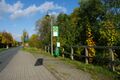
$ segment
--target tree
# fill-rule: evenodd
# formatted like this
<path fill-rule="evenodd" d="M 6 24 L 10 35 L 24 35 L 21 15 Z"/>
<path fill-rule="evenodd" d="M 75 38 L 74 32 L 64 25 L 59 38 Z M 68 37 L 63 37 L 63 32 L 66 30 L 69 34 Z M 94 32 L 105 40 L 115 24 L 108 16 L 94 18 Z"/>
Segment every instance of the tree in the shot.
<path fill-rule="evenodd" d="M 81 19 L 79 20 L 82 25 L 80 26 L 82 30 L 80 35 L 81 37 L 82 44 L 90 46 L 94 46 L 95 45 L 95 41 L 94 36 L 95 38 L 94 33 L 95 35 L 97 31 L 96 30 L 98 29 L 97 25 L 99 21 L 100 21 L 102 16 L 104 12 L 104 7 L 103 9 L 102 2 L 99 0 L 80 0 L 80 13 Z M 95 56 L 95 49 L 93 48 L 88 48 L 88 53 L 89 57 L 93 57 Z M 91 62 L 92 62 L 92 59 L 90 58 L 91 60 L 88 61 Z"/>
<path fill-rule="evenodd" d="M 36 34 L 34 34 L 30 37 L 29 42 L 30 47 L 33 47 L 40 48 L 41 44 L 40 43 L 39 36 Z"/>
<path fill-rule="evenodd" d="M 22 35 L 21 38 L 22 42 L 24 46 L 28 46 L 29 36 L 27 31 L 25 30 L 24 30 Z"/>
<path fill-rule="evenodd" d="M 38 20 L 36 23 L 36 29 L 38 33 L 40 36 L 40 40 L 42 41 L 43 45 L 49 45 L 50 43 L 51 27 L 50 29 L 51 25 L 50 24 L 51 19 L 49 15 L 48 15 L 44 17 L 43 18 Z"/>
<path fill-rule="evenodd" d="M 57 20 L 57 24 L 59 28 L 59 31 L 60 35 L 59 33 L 60 37 L 60 41 L 62 48 L 63 46 L 67 46 L 71 44 L 73 43 L 69 43 L 72 41 L 69 41 L 73 39 L 70 39 L 70 33 L 71 35 L 70 31 L 70 27 L 71 28 L 69 24 L 70 19 L 68 15 L 63 13 L 62 13 L 58 15 Z"/>
<path fill-rule="evenodd" d="M 29 38 L 28 32 L 25 30 L 24 30 L 22 35 L 21 38 L 22 42 L 24 43 L 28 42 Z"/>
<path fill-rule="evenodd" d="M 59 27 L 59 32 L 61 47 L 63 47 L 69 50 L 71 48 L 68 48 L 69 46 L 74 45 L 84 45 L 93 46 L 97 45 L 106 46 L 112 46 L 117 44 L 118 46 L 120 43 L 120 41 L 118 37 L 117 38 L 118 34 L 120 34 L 119 30 L 120 22 L 119 24 L 120 16 L 120 1 L 118 0 L 80 0 L 79 5 L 80 3 L 80 6 L 74 9 L 74 11 L 69 15 L 64 13 L 60 13 L 57 17 L 57 19 L 56 23 L 53 24 L 56 25 Z M 53 18 L 47 15 L 48 16 L 45 16 L 41 19 L 37 21 L 37 30 L 40 36 L 43 46 L 45 45 L 49 45 L 50 43 L 50 30 L 51 30 L 50 26 L 51 18 L 53 19 Z M 88 48 L 88 52 L 89 62 L 92 62 L 94 57 L 100 53 L 102 52 L 98 50 L 93 48 Z M 53 44 L 56 45 L 56 40 L 54 36 L 53 39 Z M 74 53 L 80 53 L 85 49 L 79 50 L 79 48 L 77 52 Z"/>
<path fill-rule="evenodd" d="M 9 47 L 13 46 L 13 40 L 14 40 L 11 34 L 5 31 L 1 33 L 0 32 L 1 42 L 0 42 L 3 46 L 7 47 Z"/>
<path fill-rule="evenodd" d="M 116 43 L 117 39 L 117 35 L 115 27 L 113 23 L 114 22 L 112 22 L 108 20 L 106 21 L 101 22 L 101 26 L 100 31 L 101 37 L 99 38 L 106 39 L 107 40 L 107 44 L 108 46 L 112 46 Z"/>
<path fill-rule="evenodd" d="M 2 33 L 0 31 L 0 49 L 2 46 Z"/>
<path fill-rule="evenodd" d="M 0 44 L 2 41 L 2 33 L 0 31 Z"/>
<path fill-rule="evenodd" d="M 70 37 L 71 41 L 70 43 L 72 44 L 70 45 L 73 45 L 81 44 L 82 39 L 81 41 L 82 38 L 80 37 L 82 30 L 81 32 L 82 28 L 81 30 L 81 24 L 80 19 L 81 21 L 80 12 L 80 8 L 78 7 L 79 8 L 75 8 L 73 12 L 70 16 L 70 20 L 69 23 L 70 25 L 69 26 L 70 30 L 69 28 L 71 35 L 70 33 L 71 39 Z"/>

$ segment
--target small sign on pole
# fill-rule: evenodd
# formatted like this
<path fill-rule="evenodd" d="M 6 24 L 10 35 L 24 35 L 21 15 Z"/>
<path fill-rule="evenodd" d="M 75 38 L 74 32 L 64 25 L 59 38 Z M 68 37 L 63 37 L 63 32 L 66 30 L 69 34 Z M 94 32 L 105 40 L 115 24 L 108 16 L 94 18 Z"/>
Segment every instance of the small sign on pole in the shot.
<path fill-rule="evenodd" d="M 53 36 L 58 36 L 58 32 L 53 32 Z"/>
<path fill-rule="evenodd" d="M 58 36 L 58 26 L 53 26 L 53 36 Z"/>
<path fill-rule="evenodd" d="M 60 47 L 60 42 L 57 42 L 57 47 Z"/>

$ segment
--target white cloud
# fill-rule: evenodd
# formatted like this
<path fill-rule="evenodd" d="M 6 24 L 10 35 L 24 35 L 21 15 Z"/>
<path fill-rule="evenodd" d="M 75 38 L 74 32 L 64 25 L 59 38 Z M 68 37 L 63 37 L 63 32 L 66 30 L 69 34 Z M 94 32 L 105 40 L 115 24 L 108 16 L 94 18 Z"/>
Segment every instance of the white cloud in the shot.
<path fill-rule="evenodd" d="M 46 11 L 51 10 L 55 7 L 56 7 L 53 2 L 47 2 L 43 3 L 43 4 L 39 6 L 40 11 L 43 12 L 48 12 Z"/>
<path fill-rule="evenodd" d="M 17 11 L 18 10 L 22 9 L 23 8 L 23 4 L 19 1 L 13 5 L 9 5 L 8 12 L 12 12 L 13 13 Z"/>
<path fill-rule="evenodd" d="M 19 1 L 12 5 L 5 2 L 5 0 L 2 0 L 0 3 L 0 12 L 3 13 L 10 13 L 10 18 L 14 19 L 19 17 L 26 16 L 33 14 L 37 12 L 45 13 L 46 12 L 50 10 L 53 11 L 53 12 L 58 14 L 58 13 L 54 11 L 57 10 L 58 10 L 62 12 L 66 12 L 66 8 L 63 7 L 58 5 L 53 2 L 48 2 L 48 1 L 38 6 L 37 6 L 34 4 L 26 8 L 22 8 L 24 7 L 23 3 L 22 3 Z"/>
<path fill-rule="evenodd" d="M 29 15 L 30 14 L 35 13 L 40 10 L 34 5 L 31 6 L 23 10 L 22 9 L 14 11 L 11 15 L 10 17 L 13 19 L 18 17 L 25 16 Z"/>
<path fill-rule="evenodd" d="M 8 4 L 4 1 L 1 1 L 0 4 L 0 10 L 3 12 L 11 12 L 11 13 L 22 8 L 23 6 L 24 5 L 20 2 L 19 1 L 12 5 Z"/>

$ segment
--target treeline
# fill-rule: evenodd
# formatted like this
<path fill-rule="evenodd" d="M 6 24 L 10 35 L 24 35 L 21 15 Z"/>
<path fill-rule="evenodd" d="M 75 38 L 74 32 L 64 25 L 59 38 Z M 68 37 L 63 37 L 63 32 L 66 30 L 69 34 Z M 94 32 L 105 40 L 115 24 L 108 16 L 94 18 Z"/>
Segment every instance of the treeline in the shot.
<path fill-rule="evenodd" d="M 21 37 L 22 45 L 24 47 L 28 47 L 30 45 L 31 47 L 31 44 L 33 48 L 34 46 L 33 47 L 34 42 L 37 43 L 35 42 L 37 41 L 33 41 L 32 43 L 30 43 L 29 38 L 28 32 L 25 30 L 24 29 Z M 36 47 L 37 47 L 37 46 L 36 45 Z"/>
<path fill-rule="evenodd" d="M 96 46 L 120 46 L 120 1 L 118 0 L 80 0 L 79 5 L 79 7 L 75 8 L 73 12 L 70 14 L 61 13 L 57 16 L 53 15 L 52 16 L 48 15 L 48 14 L 41 19 L 39 19 L 36 23 L 36 29 L 38 33 L 39 34 L 34 34 L 30 39 L 30 45 L 36 47 L 40 48 L 38 47 L 50 46 L 51 37 L 50 39 L 51 33 L 51 20 L 53 24 L 54 25 L 59 27 L 59 40 L 61 44 L 61 49 L 63 48 L 66 50 L 70 50 L 70 48 L 69 46 L 81 45 Z M 90 48 L 88 49 L 89 57 L 94 57 L 98 55 L 101 59 L 103 62 L 103 58 L 109 57 L 108 55 L 108 51 L 106 50 L 97 50 L 93 48 Z M 80 55 L 83 53 L 84 49 L 80 48 L 76 48 L 75 54 L 79 54 Z M 114 51 L 117 59 L 120 59 L 120 51 L 118 50 L 116 50 Z M 53 37 L 53 46 L 56 46 L 56 37 Z M 106 54 L 103 54 L 104 53 Z"/>
<path fill-rule="evenodd" d="M 18 42 L 13 38 L 12 34 L 5 31 L 1 32 L 0 33 L 0 48 L 7 48 L 12 47 L 18 45 Z"/>

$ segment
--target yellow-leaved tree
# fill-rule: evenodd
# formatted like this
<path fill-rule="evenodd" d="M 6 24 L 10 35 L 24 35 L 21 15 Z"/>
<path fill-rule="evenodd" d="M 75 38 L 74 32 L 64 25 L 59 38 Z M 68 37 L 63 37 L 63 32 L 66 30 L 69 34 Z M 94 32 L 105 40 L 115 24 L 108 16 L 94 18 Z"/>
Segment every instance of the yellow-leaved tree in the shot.
<path fill-rule="evenodd" d="M 116 43 L 117 37 L 118 33 L 117 35 L 116 29 L 112 21 L 109 20 L 105 20 L 107 21 L 103 21 L 101 24 L 101 27 L 99 33 L 100 31 L 101 37 L 102 38 L 107 40 L 107 46 L 112 46 Z"/>
<path fill-rule="evenodd" d="M 93 36 L 90 24 L 89 23 L 85 26 L 87 27 L 86 33 L 87 39 L 86 37 L 86 42 L 88 46 L 95 46 L 95 42 L 94 42 L 93 38 L 92 34 Z M 90 64 L 93 60 L 94 55 L 95 57 L 95 49 L 93 48 L 88 48 L 88 52 L 89 62 Z"/>

